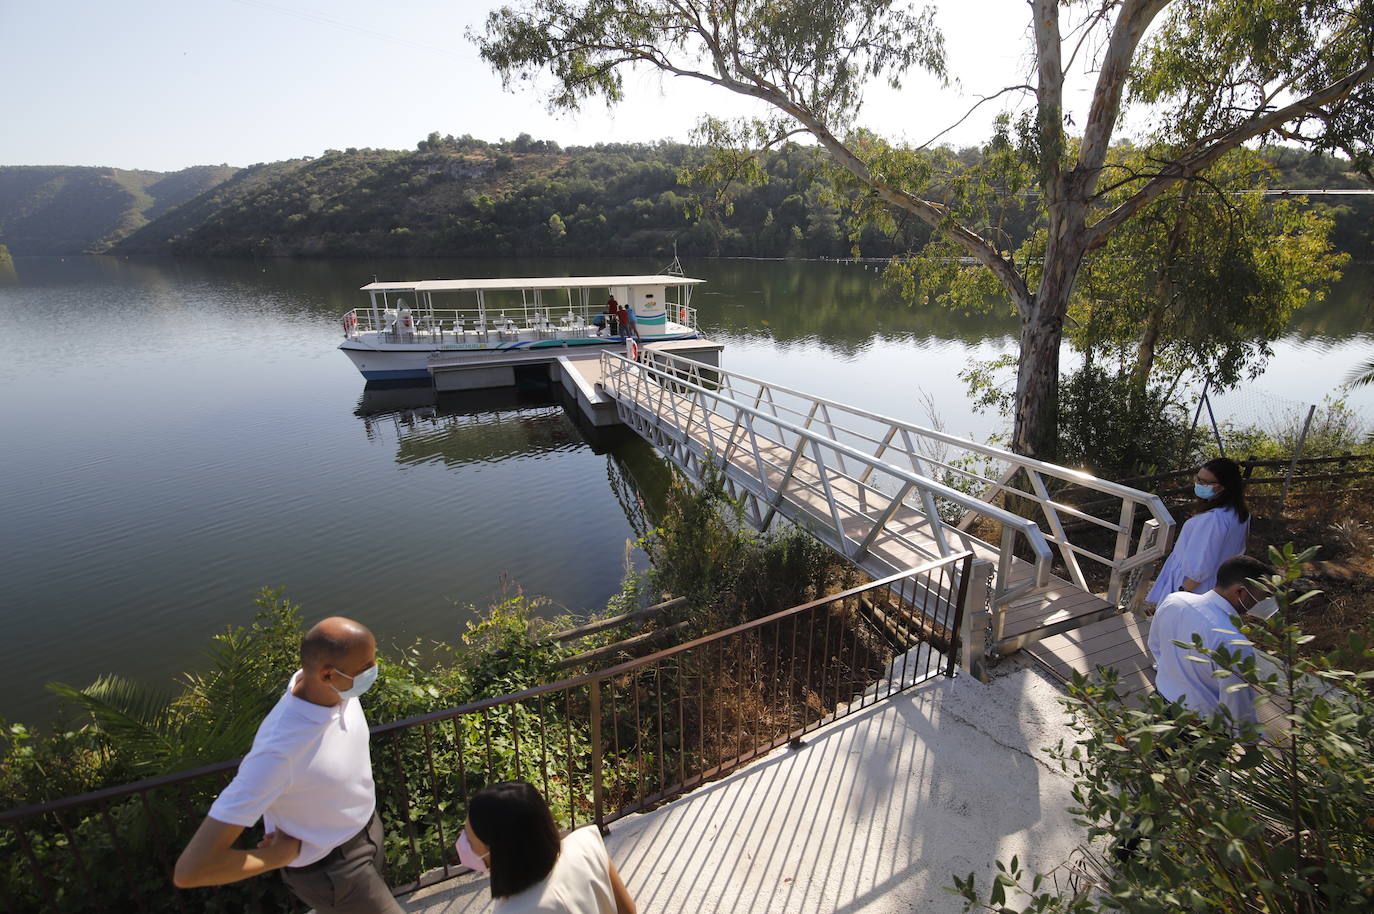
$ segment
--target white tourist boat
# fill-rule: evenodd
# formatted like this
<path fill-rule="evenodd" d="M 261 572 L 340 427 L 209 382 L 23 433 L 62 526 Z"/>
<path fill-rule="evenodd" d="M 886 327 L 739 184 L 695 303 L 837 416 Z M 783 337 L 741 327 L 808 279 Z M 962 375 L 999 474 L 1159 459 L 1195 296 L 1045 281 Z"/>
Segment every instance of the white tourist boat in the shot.
<path fill-rule="evenodd" d="M 666 274 L 631 276 L 544 277 L 373 282 L 361 287 L 370 297 L 370 306 L 351 310 L 342 317 L 344 340 L 339 346 L 367 380 L 429 379 L 431 361 L 442 358 L 446 364 L 469 357 L 476 363 L 521 353 L 577 347 L 625 347 L 627 339 L 639 342 L 698 339 L 696 310 L 690 306 L 691 288 L 705 280 Z M 607 313 L 610 297 L 624 310 L 618 319 Z"/>

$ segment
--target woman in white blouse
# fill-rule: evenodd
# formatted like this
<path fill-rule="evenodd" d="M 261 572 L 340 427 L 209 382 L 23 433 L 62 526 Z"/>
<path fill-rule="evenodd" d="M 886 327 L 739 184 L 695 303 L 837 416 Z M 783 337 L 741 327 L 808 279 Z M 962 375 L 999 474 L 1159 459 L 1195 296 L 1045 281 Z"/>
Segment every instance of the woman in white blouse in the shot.
<path fill-rule="evenodd" d="M 1250 514 L 1244 499 L 1245 484 L 1239 466 L 1229 458 L 1219 457 L 1204 463 L 1198 470 L 1194 480 L 1195 495 L 1204 502 L 1202 509 L 1184 523 L 1174 548 L 1164 564 L 1146 599 L 1151 603 L 1157 603 L 1176 591 L 1204 592 L 1215 587 L 1217 570 L 1223 561 L 1233 556 L 1245 553 L 1250 525 Z"/>
<path fill-rule="evenodd" d="M 542 795 L 528 782 L 515 781 L 497 784 L 478 791 L 468 799 L 468 820 L 456 846 L 461 862 L 476 871 L 489 873 L 495 914 L 636 914 L 636 907 L 607 852 L 596 825 L 580 828 L 559 839 L 557 826 Z"/>

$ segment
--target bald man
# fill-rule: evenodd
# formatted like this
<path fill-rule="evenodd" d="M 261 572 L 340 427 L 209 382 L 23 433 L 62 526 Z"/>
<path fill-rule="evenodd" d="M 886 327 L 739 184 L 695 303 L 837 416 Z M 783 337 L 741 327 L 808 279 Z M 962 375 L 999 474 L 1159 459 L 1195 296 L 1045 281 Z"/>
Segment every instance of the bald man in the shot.
<path fill-rule="evenodd" d="M 376 641 L 367 627 L 344 617 L 323 619 L 302 638 L 299 669 L 283 695 L 259 727 L 252 748 L 177 861 L 173 880 L 179 888 L 220 885 L 279 869 L 290 890 L 320 914 L 401 914 L 383 876 L 382 828 L 377 816 L 366 721 L 358 698 L 377 680 Z M 232 846 L 244 830 L 262 819 L 266 836 L 250 851 Z"/>

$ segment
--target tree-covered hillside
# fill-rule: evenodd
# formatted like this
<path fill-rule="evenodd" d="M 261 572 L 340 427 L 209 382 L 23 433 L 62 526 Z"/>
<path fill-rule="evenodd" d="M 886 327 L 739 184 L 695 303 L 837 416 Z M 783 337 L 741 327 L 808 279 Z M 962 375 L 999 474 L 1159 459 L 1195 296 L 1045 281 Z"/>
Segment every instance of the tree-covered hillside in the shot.
<path fill-rule="evenodd" d="M 713 168 L 711 183 L 684 183 L 683 173 L 701 174 L 705 151 L 681 144 L 611 144 L 563 149 L 525 135 L 501 144 L 432 134 L 411 151 L 368 149 L 331 150 L 318 157 L 255 165 L 241 169 L 206 167 L 165 174 L 107 169 L 0 167 L 0 241 L 17 254 L 121 253 L 226 256 L 393 256 L 592 255 L 665 256 L 676 245 L 685 256 L 846 257 L 857 247 L 864 256 L 885 256 L 911 249 L 926 239 L 929 228 L 914 222 L 853 230 L 836 200 L 824 159 L 814 147 L 790 145 L 766 154 L 760 165 L 767 182 L 735 180 Z M 1360 260 L 1374 260 L 1374 198 L 1370 197 L 1314 198 L 1311 205 L 1335 216 L 1334 243 Z M 1342 160 L 1275 149 L 1266 155 L 1279 169 L 1278 187 L 1361 187 Z M 976 150 L 926 152 L 932 172 L 953 180 L 981 154 Z M 1009 248 L 1035 228 L 1013 200 L 1001 219 Z"/>
<path fill-rule="evenodd" d="M 681 253 L 747 256 L 847 256 L 854 246 L 837 208 L 825 198 L 830 183 L 819 173 L 821 162 L 814 149 L 793 146 L 768 155 L 766 166 L 772 180 L 762 186 L 733 187 L 730 199 L 711 206 L 719 189 L 683 185 L 678 174 L 703 154 L 683 144 L 613 145 L 568 149 L 524 136 L 502 144 L 434 135 L 409 152 L 367 149 L 331 150 L 318 158 L 251 168 L 176 212 L 143 228 L 119 245 L 118 252 L 224 256 L 501 255 L 664 255 L 677 243 Z M 895 241 L 871 231 L 860 239 L 864 254 L 883 256 L 916 239 L 903 236 Z"/>
<path fill-rule="evenodd" d="M 198 166 L 171 173 L 88 167 L 0 166 L 0 241 L 17 255 L 68 254 L 105 251 L 140 228 L 212 188 L 239 171 L 227 166 Z"/>

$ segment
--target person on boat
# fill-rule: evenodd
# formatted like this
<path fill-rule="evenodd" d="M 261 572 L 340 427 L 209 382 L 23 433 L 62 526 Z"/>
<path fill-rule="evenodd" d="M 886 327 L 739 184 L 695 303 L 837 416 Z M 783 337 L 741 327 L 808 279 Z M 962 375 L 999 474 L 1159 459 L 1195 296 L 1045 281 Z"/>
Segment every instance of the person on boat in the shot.
<path fill-rule="evenodd" d="M 347 618 L 329 617 L 316 625 L 301 639 L 300 667 L 273 709 L 265 717 L 232 782 L 221 793 L 175 864 L 173 882 L 180 888 L 222 885 L 277 869 L 291 892 L 320 914 L 403 914 L 383 877 L 383 829 L 377 813 L 367 723 L 358 699 L 377 680 L 376 641 L 367 627 Z M 252 850 L 233 847 L 242 832 L 262 819 L 266 835 Z"/>
<path fill-rule="evenodd" d="M 460 862 L 475 871 L 489 873 L 494 914 L 636 914 L 636 907 L 604 845 L 598 826 L 590 825 L 574 830 L 561 839 L 548 805 L 537 789 L 523 780 L 494 784 L 473 794 L 468 801 L 468 820 L 456 844 Z"/>
<path fill-rule="evenodd" d="M 1205 593 L 1215 587 L 1219 565 L 1228 557 L 1245 553 L 1250 525 L 1250 514 L 1244 498 L 1245 482 L 1238 465 L 1228 458 L 1218 457 L 1205 463 L 1198 469 L 1194 479 L 1194 493 L 1202 502 L 1201 510 L 1185 522 L 1173 549 L 1145 600 L 1156 605 L 1175 592 Z"/>
<path fill-rule="evenodd" d="M 625 313 L 613 294 L 608 297 L 603 313 L 593 316 L 592 323 L 599 329 L 606 329 L 611 336 L 617 335 L 619 331 L 619 325 Z"/>

